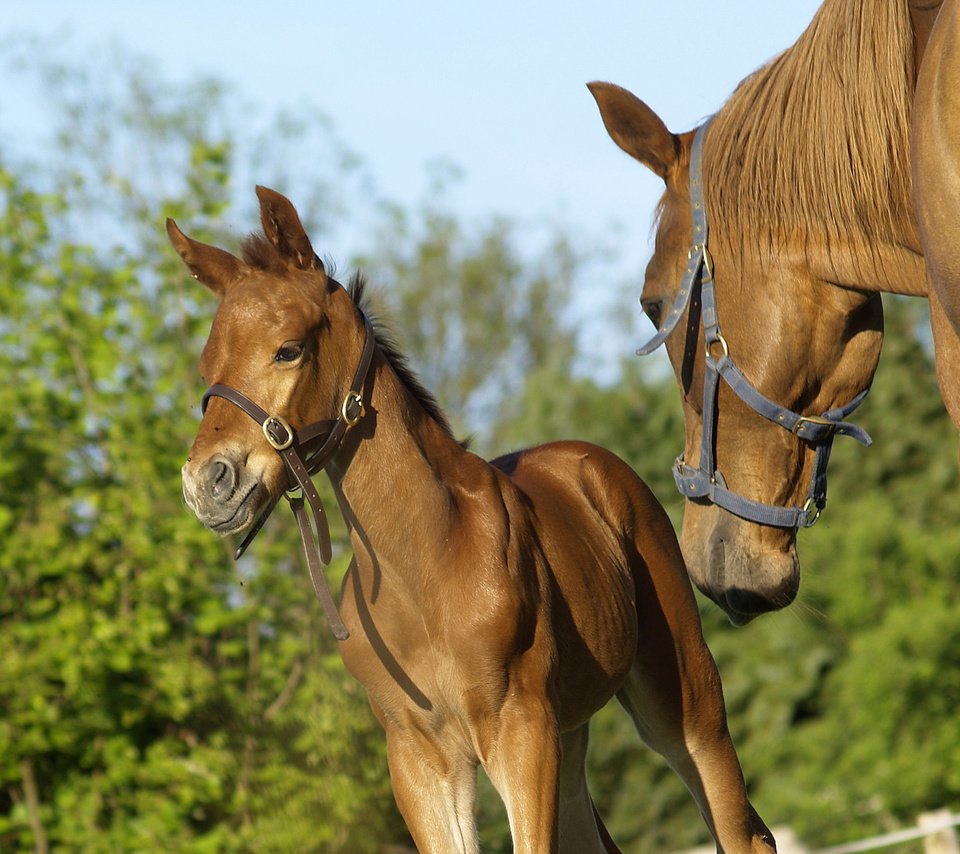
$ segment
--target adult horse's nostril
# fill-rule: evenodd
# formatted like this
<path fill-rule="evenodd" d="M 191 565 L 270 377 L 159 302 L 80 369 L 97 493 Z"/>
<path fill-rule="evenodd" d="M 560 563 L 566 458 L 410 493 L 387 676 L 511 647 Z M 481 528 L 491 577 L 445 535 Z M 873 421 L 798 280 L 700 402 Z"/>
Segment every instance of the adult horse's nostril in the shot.
<path fill-rule="evenodd" d="M 236 470 L 232 463 L 223 457 L 215 457 L 208 463 L 207 474 L 207 481 L 211 496 L 218 501 L 228 501 L 234 493 L 237 481 Z"/>

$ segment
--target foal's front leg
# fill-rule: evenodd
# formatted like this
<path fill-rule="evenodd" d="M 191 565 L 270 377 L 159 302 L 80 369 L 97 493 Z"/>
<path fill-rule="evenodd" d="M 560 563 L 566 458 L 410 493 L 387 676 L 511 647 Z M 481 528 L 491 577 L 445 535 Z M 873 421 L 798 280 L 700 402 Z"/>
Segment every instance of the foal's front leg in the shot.
<path fill-rule="evenodd" d="M 555 854 L 558 850 L 558 818 L 560 742 L 556 715 L 551 705 L 540 696 L 509 692 L 499 713 L 495 737 L 485 757 L 484 767 L 506 806 L 515 854 Z"/>
<path fill-rule="evenodd" d="M 480 854 L 474 812 L 476 793 L 476 760 L 454 749 L 446 749 L 415 729 L 389 728 L 387 732 L 388 763 L 395 800 L 420 854 Z"/>

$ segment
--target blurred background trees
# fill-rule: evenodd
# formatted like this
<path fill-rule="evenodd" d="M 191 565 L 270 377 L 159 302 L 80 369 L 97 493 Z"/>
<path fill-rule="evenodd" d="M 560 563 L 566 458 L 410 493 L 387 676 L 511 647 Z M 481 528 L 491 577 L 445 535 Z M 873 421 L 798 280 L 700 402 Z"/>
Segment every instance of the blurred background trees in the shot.
<path fill-rule="evenodd" d="M 618 314 L 636 318 L 636 283 L 618 287 L 609 255 L 554 224 L 460 220 L 445 194 L 457 176 L 442 164 L 426 179 L 423 205 L 408 211 L 377 195 L 376 183 L 323 116 L 252 117 L 213 81 L 180 90 L 123 56 L 78 68 L 48 63 L 34 69 L 54 120 L 50 145 L 28 155 L 0 145 L 0 654 L 0 850 L 131 851 L 138 850 L 379 852 L 408 842 L 390 794 L 381 735 L 359 687 L 345 672 L 310 587 L 291 520 L 279 512 L 239 565 L 182 505 L 178 471 L 196 428 L 202 386 L 194 368 L 214 310 L 213 298 L 186 276 L 164 237 L 163 219 L 174 215 L 191 234 L 230 248 L 257 222 L 252 185 L 263 182 L 292 196 L 320 250 L 366 272 L 385 318 L 456 426 L 484 454 L 564 436 L 593 440 L 623 455 L 649 483 L 679 524 L 682 507 L 668 471 L 684 435 L 677 393 L 667 373 L 630 355 L 636 342 L 620 317 L 602 318 L 601 334 L 622 335 L 623 364 L 601 372 L 584 357 L 584 308 L 600 290 L 621 287 Z M 770 824 L 790 824 L 810 843 L 827 844 L 899 826 L 923 809 L 960 805 L 960 581 L 960 497 L 955 434 L 938 399 L 922 302 L 886 302 L 888 334 L 875 387 L 859 418 L 876 440 L 870 451 L 847 444 L 834 453 L 829 510 L 799 541 L 805 576 L 799 603 L 742 629 L 729 628 L 715 607 L 703 605 L 705 631 L 722 671 L 731 720 L 754 802 Z M 626 852 L 662 852 L 705 840 L 702 823 L 681 783 L 637 739 L 620 710 L 611 706 L 595 722 L 590 767 L 599 808 Z M 504 814 L 486 787 L 480 808 L 485 851 L 509 851 Z M 349 559 L 341 529 L 331 578 L 336 587 Z"/>

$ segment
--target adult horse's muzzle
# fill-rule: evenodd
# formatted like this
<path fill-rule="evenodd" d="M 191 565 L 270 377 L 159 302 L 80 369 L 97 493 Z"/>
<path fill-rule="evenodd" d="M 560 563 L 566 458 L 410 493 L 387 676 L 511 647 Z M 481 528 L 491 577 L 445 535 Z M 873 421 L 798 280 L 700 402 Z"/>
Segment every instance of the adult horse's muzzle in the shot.
<path fill-rule="evenodd" d="M 796 530 L 751 524 L 713 504 L 688 502 L 684 517 L 681 545 L 690 576 L 698 589 L 719 606 L 734 625 L 743 625 L 762 614 L 784 608 L 796 598 L 800 581 L 800 565 L 796 550 Z"/>

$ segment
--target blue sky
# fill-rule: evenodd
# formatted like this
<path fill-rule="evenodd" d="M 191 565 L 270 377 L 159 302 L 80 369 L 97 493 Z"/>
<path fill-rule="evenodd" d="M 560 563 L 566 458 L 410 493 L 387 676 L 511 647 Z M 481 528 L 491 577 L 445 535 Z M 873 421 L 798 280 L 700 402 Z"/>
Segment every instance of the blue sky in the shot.
<path fill-rule="evenodd" d="M 660 181 L 623 155 L 607 137 L 585 82 L 606 79 L 629 88 L 656 110 L 673 131 L 689 129 L 718 107 L 744 76 L 794 41 L 820 5 L 816 0 L 758 0 L 559 3 L 488 0 L 483 3 L 288 2 L 246 2 L 75 0 L 38 0 L 30 3 L 5 3 L 0 21 L 0 36 L 24 32 L 67 37 L 66 44 L 82 56 L 113 44 L 157 60 L 165 75 L 184 82 L 208 74 L 221 78 L 245 98 L 270 109 L 308 107 L 328 114 L 341 138 L 363 159 L 384 195 L 404 205 L 414 205 L 425 193 L 427 163 L 443 157 L 457 164 L 464 175 L 451 201 L 464 217 L 503 214 L 522 222 L 548 216 L 593 234 L 619 223 L 616 238 L 628 276 L 639 284 L 649 251 L 650 215 L 662 189 Z M 19 91 L 0 66 L 0 136 L 11 138 L 35 116 L 32 93 Z M 270 185 L 269 174 L 256 179 Z"/>

